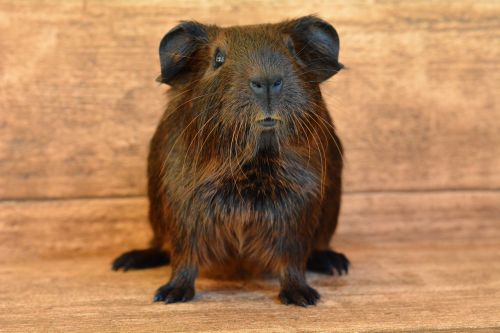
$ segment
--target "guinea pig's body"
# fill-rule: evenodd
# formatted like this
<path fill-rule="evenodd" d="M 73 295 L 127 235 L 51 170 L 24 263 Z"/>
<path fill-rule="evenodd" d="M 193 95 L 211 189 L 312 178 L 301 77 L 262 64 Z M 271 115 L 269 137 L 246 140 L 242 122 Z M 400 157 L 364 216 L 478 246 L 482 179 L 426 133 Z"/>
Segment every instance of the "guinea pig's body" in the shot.
<path fill-rule="evenodd" d="M 282 302 L 303 305 L 315 304 L 320 295 L 305 282 L 305 268 L 329 274 L 347 272 L 348 262 L 346 256 L 328 249 L 337 224 L 341 192 L 342 149 L 319 89 L 319 84 L 342 68 L 338 61 L 338 37 L 332 26 L 313 16 L 295 20 L 276 24 L 223 28 L 191 22 L 182 23 L 167 34 L 160 43 L 161 82 L 171 85 L 169 104 L 152 139 L 148 163 L 148 191 L 150 202 L 150 220 L 154 234 L 150 249 L 127 252 L 115 260 L 113 269 L 146 268 L 172 262 L 172 275 L 170 281 L 156 292 L 155 301 L 175 302 L 190 300 L 194 295 L 194 283 L 199 267 L 223 264 L 235 259 L 247 259 L 279 274 L 281 286 L 280 298 Z"/>

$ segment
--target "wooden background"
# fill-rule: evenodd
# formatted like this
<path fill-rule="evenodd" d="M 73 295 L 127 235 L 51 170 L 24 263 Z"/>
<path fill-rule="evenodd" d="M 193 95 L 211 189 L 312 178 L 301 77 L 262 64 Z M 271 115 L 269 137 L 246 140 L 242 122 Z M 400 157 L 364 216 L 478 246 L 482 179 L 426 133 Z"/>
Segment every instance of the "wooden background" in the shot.
<path fill-rule="evenodd" d="M 88 258 L 84 265 L 107 265 L 114 254 L 133 246 L 143 246 L 150 235 L 146 224 L 145 167 L 148 141 L 167 101 L 164 95 L 166 88 L 153 81 L 159 73 L 157 49 L 161 36 L 180 20 L 191 19 L 222 25 L 263 23 L 315 13 L 335 25 L 341 40 L 340 61 L 350 68 L 323 85 L 324 95 L 346 149 L 345 198 L 336 244 L 359 263 L 358 277 L 354 268 L 350 289 L 328 296 L 336 299 L 371 284 L 378 293 L 391 283 L 390 295 L 410 293 L 423 286 L 428 293 L 422 307 L 412 307 L 402 299 L 374 298 L 369 289 L 363 289 L 367 298 L 345 300 L 339 312 L 342 321 L 316 326 L 311 322 L 295 323 L 294 328 L 307 330 L 432 329 L 492 329 L 500 324 L 500 55 L 500 1 L 305 1 L 148 1 L 140 0 L 26 1 L 0 0 L 0 265 L 0 278 L 11 305 L 0 304 L 0 331 L 4 319 L 11 331 L 75 328 L 60 311 L 39 310 L 38 327 L 26 317 L 44 301 L 27 304 L 24 296 L 39 293 L 25 286 L 26 274 L 38 275 L 43 262 L 55 263 L 42 288 L 55 299 L 61 291 L 50 283 L 60 275 L 58 270 L 69 271 L 72 263 L 67 258 Z M 109 318 L 96 316 L 109 301 L 105 290 L 95 291 L 93 314 L 86 316 L 95 331 L 104 331 Z M 431 260 L 433 250 L 441 254 L 439 265 L 467 258 L 467 262 L 435 273 L 438 263 Z M 184 324 L 205 313 L 201 305 L 183 309 Z M 393 280 L 377 279 L 375 269 L 393 265 Z M 145 274 L 137 299 L 155 290 Z M 87 279 L 99 285 L 102 280 L 111 281 L 116 278 L 105 271 Z M 474 303 L 481 313 L 463 310 L 462 298 Z M 458 282 L 454 277 L 466 268 L 476 274 Z M 131 328 L 124 313 L 117 325 L 106 329 Z M 392 260 L 380 261 L 372 254 L 390 251 Z M 253 295 L 241 294 L 235 304 L 248 304 Z M 368 317 L 348 316 L 355 309 L 366 311 Z M 427 281 L 415 269 L 436 274 Z M 435 297 L 433 292 L 444 289 L 456 292 Z M 85 288 L 77 275 L 71 287 Z M 242 329 L 235 314 L 233 326 L 228 331 Z M 265 332 L 273 318 L 258 325 Z M 387 323 L 375 323 L 369 318 L 386 318 Z M 334 282 L 328 290 L 338 288 L 345 282 Z M 276 313 L 286 316 L 277 304 L 273 304 Z M 406 258 L 419 264 L 403 266 Z M 425 258 L 414 256 L 424 250 Z M 177 330 L 189 329 L 179 323 Z M 218 329 L 215 318 L 211 329 Z"/>

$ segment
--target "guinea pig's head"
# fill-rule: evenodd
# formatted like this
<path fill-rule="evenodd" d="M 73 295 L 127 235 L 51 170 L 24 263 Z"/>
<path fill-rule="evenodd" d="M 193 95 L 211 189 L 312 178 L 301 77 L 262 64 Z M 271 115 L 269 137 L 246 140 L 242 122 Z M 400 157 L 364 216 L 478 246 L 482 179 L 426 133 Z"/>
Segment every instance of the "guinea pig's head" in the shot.
<path fill-rule="evenodd" d="M 318 84 L 335 75 L 343 66 L 338 62 L 339 40 L 336 30 L 328 23 L 314 16 L 307 16 L 275 24 L 228 27 L 209 26 L 194 22 L 183 22 L 167 33 L 160 43 L 161 81 L 173 87 L 174 95 L 178 97 L 179 112 L 187 112 L 198 134 L 203 131 L 199 138 L 213 145 L 213 149 L 229 151 L 235 149 L 254 153 L 264 150 L 273 150 L 281 145 L 305 142 L 317 126 L 318 111 L 325 110 Z"/>

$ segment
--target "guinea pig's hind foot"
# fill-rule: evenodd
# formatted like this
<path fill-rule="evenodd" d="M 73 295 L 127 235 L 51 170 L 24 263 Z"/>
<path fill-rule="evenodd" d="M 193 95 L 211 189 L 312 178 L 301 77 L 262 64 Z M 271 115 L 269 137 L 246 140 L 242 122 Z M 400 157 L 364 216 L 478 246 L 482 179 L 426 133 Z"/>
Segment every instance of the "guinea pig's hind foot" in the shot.
<path fill-rule="evenodd" d="M 115 259 L 112 264 L 112 268 L 115 272 L 121 269 L 124 271 L 127 271 L 131 269 L 143 269 L 148 268 L 157 267 L 169 264 L 170 260 L 169 252 L 160 249 L 150 248 L 151 249 L 135 250 L 130 251 L 124 253 Z"/>
<path fill-rule="evenodd" d="M 330 275 L 334 275 L 335 270 L 339 275 L 348 273 L 350 262 L 344 254 L 329 250 L 324 251 L 313 251 L 308 259 L 307 264 L 307 270 Z"/>

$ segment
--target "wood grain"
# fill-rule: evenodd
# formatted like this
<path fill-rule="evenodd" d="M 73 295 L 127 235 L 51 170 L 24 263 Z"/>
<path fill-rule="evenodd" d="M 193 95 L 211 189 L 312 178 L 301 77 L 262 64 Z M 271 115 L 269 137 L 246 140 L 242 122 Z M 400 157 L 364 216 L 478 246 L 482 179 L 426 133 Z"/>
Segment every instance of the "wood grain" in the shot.
<path fill-rule="evenodd" d="M 148 237 L 145 198 L 55 200 L 4 202 L 0 204 L 0 332 L 114 332 L 119 331 L 220 332 L 365 332 L 396 331 L 493 332 L 500 329 L 500 261 L 500 193 L 495 191 L 467 192 L 351 194 L 345 197 L 339 232 L 334 242 L 335 247 L 349 255 L 353 264 L 347 277 L 327 277 L 315 274 L 308 274 L 309 282 L 322 293 L 322 302 L 312 310 L 278 305 L 276 279 L 216 280 L 203 276 L 197 280 L 198 295 L 192 303 L 173 305 L 151 304 L 151 296 L 155 289 L 167 279 L 170 268 L 124 273 L 110 272 L 109 265 L 115 255 L 126 249 L 143 246 Z"/>
<path fill-rule="evenodd" d="M 112 251 L 120 251 L 127 247 L 142 247 L 146 246 L 151 234 L 147 220 L 147 200 L 143 197 L 124 199 L 96 199 L 44 201 L 4 202 L 0 203 L 0 262 L 34 259 L 40 259 L 64 256 L 75 256 L 93 253 L 104 253 Z"/>
<path fill-rule="evenodd" d="M 166 281 L 170 273 L 170 267 L 124 273 L 110 271 L 110 263 L 117 254 L 133 247 L 143 247 L 149 236 L 146 219 L 146 198 L 136 198 L 18 201 L 0 202 L 0 332 L 143 332 L 463 332 L 496 332 L 500 330 L 500 195 L 497 190 L 464 192 L 351 194 L 345 196 L 339 232 L 334 241 L 335 248 L 346 253 L 352 262 L 349 276 L 335 277 L 308 274 L 308 280 L 323 296 L 317 307 L 305 309 L 278 304 L 276 279 L 218 280 L 203 275 L 196 281 L 197 295 L 193 302 L 173 305 L 152 304 L 151 299 L 155 289 Z"/>
<path fill-rule="evenodd" d="M 500 193 L 493 191 L 478 192 L 466 192 L 412 193 L 351 194 L 344 197 L 338 233 L 334 239 L 334 246 L 340 248 L 361 246 L 366 250 L 371 248 L 379 250 L 386 249 L 392 251 L 393 247 L 414 247 L 416 243 L 422 248 L 450 247 L 464 252 L 470 247 L 481 245 L 500 251 Z M 145 247 L 151 234 L 147 220 L 147 201 L 145 197 L 115 199 L 88 199 L 11 202 L 0 202 L 0 264 L 22 260 L 33 260 L 101 254 L 117 255 L 128 249 Z"/>
<path fill-rule="evenodd" d="M 498 258 L 499 245 L 477 243 L 466 250 L 455 247 L 442 247 L 437 244 L 421 248 L 416 242 L 391 249 L 365 247 L 362 242 L 343 248 L 354 263 L 348 276 L 333 277 L 308 274 L 308 280 L 323 296 L 317 307 L 306 309 L 278 304 L 277 297 L 278 285 L 275 279 L 263 279 L 226 281 L 214 280 L 202 277 L 197 280 L 197 294 L 193 302 L 169 305 L 152 304 L 153 292 L 168 279 L 170 268 L 122 273 L 110 271 L 109 266 L 112 256 L 89 257 L 0 264 L 0 291 L 2 298 L 0 305 L 0 330 L 7 332 L 265 332 L 498 332 L 500 328 L 500 264 Z"/>
<path fill-rule="evenodd" d="M 500 7 L 497 2 L 469 0 L 451 3 L 447 1 L 361 1 L 355 2 L 287 1 L 267 3 L 248 1 L 192 1 L 188 2 L 152 1 L 24 1 L 0 0 L 0 194 L 0 198 L 47 198 L 144 195 L 145 191 L 145 159 L 147 144 L 164 105 L 164 89 L 153 81 L 158 73 L 157 45 L 164 33 L 182 18 L 224 25 L 275 22 L 285 18 L 317 13 L 334 24 L 341 35 L 341 59 L 349 68 L 324 85 L 323 91 L 347 150 L 346 188 L 347 192 L 456 189 L 500 189 L 500 96 L 497 92 L 500 80 Z"/>

